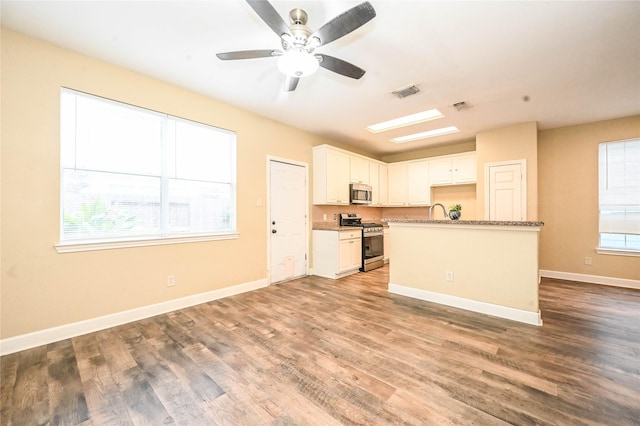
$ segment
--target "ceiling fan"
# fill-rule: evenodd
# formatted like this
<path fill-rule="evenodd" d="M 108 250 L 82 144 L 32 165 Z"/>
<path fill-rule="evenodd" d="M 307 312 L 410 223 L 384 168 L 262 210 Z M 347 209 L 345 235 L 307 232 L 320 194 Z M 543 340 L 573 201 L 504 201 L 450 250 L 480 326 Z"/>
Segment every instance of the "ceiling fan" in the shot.
<path fill-rule="evenodd" d="M 281 39 L 282 50 L 273 49 L 224 52 L 216 55 L 220 60 L 233 60 L 272 57 L 278 57 L 278 69 L 286 75 L 285 90 L 290 91 L 295 90 L 300 79 L 313 73 L 320 67 L 354 79 L 359 79 L 365 74 L 365 70 L 338 58 L 321 53 L 314 53 L 315 49 L 343 37 L 368 22 L 376 16 L 375 10 L 369 2 L 362 3 L 337 16 L 313 32 L 306 26 L 308 16 L 304 10 L 297 8 L 290 11 L 289 17 L 292 24 L 288 26 L 268 0 L 246 0 L 249 5 L 260 17 Z"/>

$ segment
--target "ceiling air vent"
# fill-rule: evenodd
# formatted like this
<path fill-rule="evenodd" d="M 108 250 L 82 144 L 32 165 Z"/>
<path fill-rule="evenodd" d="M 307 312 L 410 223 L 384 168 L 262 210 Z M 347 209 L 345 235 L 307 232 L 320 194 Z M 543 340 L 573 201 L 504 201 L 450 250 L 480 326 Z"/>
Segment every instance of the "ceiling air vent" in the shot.
<path fill-rule="evenodd" d="M 408 96 L 416 94 L 420 92 L 420 89 L 415 85 L 409 85 L 411 86 L 404 87 L 396 90 L 391 93 L 399 98 L 404 98 Z"/>
<path fill-rule="evenodd" d="M 465 110 L 471 109 L 472 107 L 472 105 L 465 101 L 460 101 L 455 103 L 454 102 L 453 107 L 459 112 Z"/>

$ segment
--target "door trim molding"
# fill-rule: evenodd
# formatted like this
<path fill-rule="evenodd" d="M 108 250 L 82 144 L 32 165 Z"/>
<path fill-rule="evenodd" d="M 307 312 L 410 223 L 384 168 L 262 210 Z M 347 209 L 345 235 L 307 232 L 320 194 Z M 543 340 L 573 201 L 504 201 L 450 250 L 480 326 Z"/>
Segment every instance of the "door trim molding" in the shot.
<path fill-rule="evenodd" d="M 306 220 L 305 235 L 305 255 L 306 259 L 305 270 L 305 274 L 309 276 L 310 248 L 310 233 L 309 228 L 310 224 L 309 179 L 309 165 L 308 163 L 271 155 L 266 155 L 266 200 L 264 204 L 266 209 L 266 227 L 265 231 L 267 248 L 266 253 L 266 261 L 267 283 L 271 285 L 271 246 L 270 230 L 271 216 L 270 204 L 271 200 L 271 161 L 276 162 L 303 167 L 305 171 L 305 216 Z"/>
<path fill-rule="evenodd" d="M 519 160 L 514 160 L 497 162 L 485 163 L 484 166 L 484 186 L 485 190 L 484 203 L 484 216 L 485 220 L 490 220 L 490 196 L 491 192 L 490 181 L 490 168 L 496 166 L 504 166 L 518 164 L 521 166 L 522 175 L 521 200 L 521 207 L 523 214 L 522 220 L 527 221 L 527 176 L 526 159 L 521 159 Z"/>

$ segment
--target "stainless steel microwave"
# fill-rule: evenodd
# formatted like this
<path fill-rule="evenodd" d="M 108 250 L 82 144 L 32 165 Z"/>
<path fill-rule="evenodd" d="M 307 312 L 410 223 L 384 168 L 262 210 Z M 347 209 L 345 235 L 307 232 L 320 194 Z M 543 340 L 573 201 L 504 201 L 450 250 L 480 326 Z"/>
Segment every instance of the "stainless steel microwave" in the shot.
<path fill-rule="evenodd" d="M 372 190 L 371 186 L 363 184 L 350 184 L 350 204 L 371 204 L 372 200 Z"/>

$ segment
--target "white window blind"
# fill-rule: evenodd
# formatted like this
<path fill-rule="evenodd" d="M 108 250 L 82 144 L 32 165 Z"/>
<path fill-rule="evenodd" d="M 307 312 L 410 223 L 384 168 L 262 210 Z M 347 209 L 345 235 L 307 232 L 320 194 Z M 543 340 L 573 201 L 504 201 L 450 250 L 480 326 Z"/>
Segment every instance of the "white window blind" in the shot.
<path fill-rule="evenodd" d="M 600 248 L 634 251 L 640 251 L 640 139 L 601 143 L 599 147 L 599 218 Z"/>
<path fill-rule="evenodd" d="M 67 89 L 61 89 L 61 194 L 62 204 L 61 227 L 61 242 L 86 242 L 149 239 L 162 239 L 185 236 L 233 233 L 236 225 L 235 188 L 236 153 L 234 133 L 214 127 Z"/>

